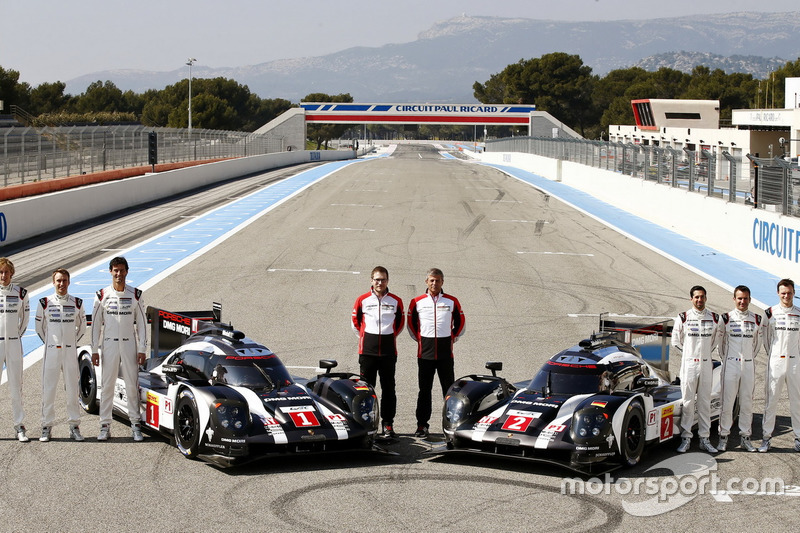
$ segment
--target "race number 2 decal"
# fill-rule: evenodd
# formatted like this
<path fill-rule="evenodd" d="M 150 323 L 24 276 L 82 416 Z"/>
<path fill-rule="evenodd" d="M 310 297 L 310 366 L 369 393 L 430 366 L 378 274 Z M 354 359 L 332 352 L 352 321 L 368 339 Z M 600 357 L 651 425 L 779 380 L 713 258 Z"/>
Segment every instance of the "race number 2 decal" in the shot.
<path fill-rule="evenodd" d="M 660 436 L 660 441 L 667 440 L 673 436 L 674 428 L 674 406 L 670 405 L 662 408 L 661 413 Z"/>
<path fill-rule="evenodd" d="M 503 424 L 502 428 L 503 430 L 519 432 L 526 432 L 529 426 L 535 419 L 539 417 L 541 413 L 513 410 L 509 410 L 507 418 Z"/>

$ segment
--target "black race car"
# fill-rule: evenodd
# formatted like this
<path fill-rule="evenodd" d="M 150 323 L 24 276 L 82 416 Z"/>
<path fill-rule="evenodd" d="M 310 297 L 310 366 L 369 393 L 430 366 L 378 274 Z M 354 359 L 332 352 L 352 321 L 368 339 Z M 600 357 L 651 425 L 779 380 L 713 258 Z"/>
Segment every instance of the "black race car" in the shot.
<path fill-rule="evenodd" d="M 375 390 L 355 374 L 330 372 L 337 364 L 332 360 L 320 360 L 320 367 L 326 371 L 310 381 L 293 377 L 275 353 L 221 321 L 219 307 L 212 312 L 170 312 L 150 307 L 147 316 L 151 323 L 153 352 L 139 372 L 139 398 L 143 426 L 173 438 L 178 450 L 188 458 L 200 457 L 223 467 L 268 455 L 360 449 L 382 451 L 374 446 L 379 420 Z M 100 374 L 102 367 L 94 368 L 91 363 L 91 347 L 83 347 L 79 353 L 80 377 L 80 403 L 87 412 L 96 413 L 98 409 Z M 123 379 L 117 378 L 114 396 L 114 413 L 127 418 L 127 393 Z"/>
<path fill-rule="evenodd" d="M 493 375 L 469 375 L 456 380 L 447 393 L 443 413 L 443 430 L 447 446 L 434 449 L 432 453 L 462 452 L 505 456 L 561 465 L 583 473 L 638 464 L 647 445 L 661 442 L 680 434 L 681 390 L 679 385 L 670 381 L 668 366 L 668 343 L 672 320 L 643 325 L 608 322 L 601 317 L 600 332 L 551 357 L 529 382 L 511 383 L 496 374 L 503 364 L 491 361 L 485 365 Z M 713 373 L 712 418 L 719 418 L 721 364 L 715 360 Z"/>

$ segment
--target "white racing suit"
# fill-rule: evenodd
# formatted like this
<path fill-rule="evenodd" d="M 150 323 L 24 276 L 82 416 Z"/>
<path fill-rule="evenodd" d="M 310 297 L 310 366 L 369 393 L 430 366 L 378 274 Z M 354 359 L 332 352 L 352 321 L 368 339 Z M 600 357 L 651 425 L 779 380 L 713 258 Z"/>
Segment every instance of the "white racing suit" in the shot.
<path fill-rule="evenodd" d="M 131 424 L 140 423 L 137 353 L 144 353 L 146 349 L 146 329 L 147 323 L 141 290 L 126 285 L 122 292 L 116 291 L 110 286 L 97 292 L 92 313 L 92 352 L 101 354 L 102 368 L 102 385 L 99 414 L 101 425 L 112 423 L 113 398 L 118 392 L 114 390 L 121 366 L 127 400 L 128 414 Z"/>
<path fill-rule="evenodd" d="M 6 286 L 0 286 L 0 371 L 5 364 L 11 399 L 13 421 L 15 426 L 23 426 L 24 414 L 22 398 L 23 362 L 22 338 L 27 328 L 30 310 L 27 290 L 11 283 Z"/>
<path fill-rule="evenodd" d="M 719 437 L 728 437 L 733 421 L 733 410 L 738 394 L 740 409 L 738 424 L 740 436 L 751 437 L 753 395 L 755 383 L 755 358 L 762 341 L 762 316 L 749 311 L 744 313 L 735 309 L 729 313 L 722 315 L 722 333 L 719 350 L 722 360 L 722 404 L 719 425 Z"/>
<path fill-rule="evenodd" d="M 719 315 L 706 309 L 700 312 L 693 309 L 679 314 L 675 321 L 675 326 L 672 333 L 671 345 L 682 352 L 680 375 L 682 397 L 681 434 L 683 438 L 691 438 L 696 410 L 698 421 L 698 435 L 701 439 L 710 437 L 711 397 L 713 382 L 712 352 L 718 345 L 720 336 Z"/>
<path fill-rule="evenodd" d="M 55 294 L 39 300 L 36 315 L 36 331 L 44 344 L 42 379 L 42 427 L 52 427 L 55 417 L 55 399 L 59 375 L 63 373 L 66 398 L 68 421 L 71 427 L 79 427 L 81 411 L 78 401 L 78 392 L 79 376 L 77 350 L 78 342 L 86 331 L 86 318 L 82 300 L 69 295 L 61 296 Z"/>
<path fill-rule="evenodd" d="M 765 410 L 763 418 L 763 439 L 770 439 L 774 428 L 779 399 L 784 383 L 787 387 L 792 426 L 795 438 L 800 440 L 800 307 L 785 308 L 777 304 L 765 310 L 766 320 L 764 335 L 764 343 L 768 356 L 765 398 Z"/>

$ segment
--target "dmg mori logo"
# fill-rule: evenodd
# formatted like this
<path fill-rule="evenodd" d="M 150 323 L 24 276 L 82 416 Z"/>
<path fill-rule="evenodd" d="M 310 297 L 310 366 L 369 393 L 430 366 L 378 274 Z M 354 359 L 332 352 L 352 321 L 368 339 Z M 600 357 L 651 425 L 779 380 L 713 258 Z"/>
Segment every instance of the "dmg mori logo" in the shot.
<path fill-rule="evenodd" d="M 3 212 L 0 212 L 0 242 L 2 242 L 6 240 L 7 234 L 7 225 L 6 218 Z"/>
<path fill-rule="evenodd" d="M 321 156 L 320 152 L 316 151 L 312 151 L 311 153 L 310 151 L 310 161 L 319 161 L 321 160 Z"/>

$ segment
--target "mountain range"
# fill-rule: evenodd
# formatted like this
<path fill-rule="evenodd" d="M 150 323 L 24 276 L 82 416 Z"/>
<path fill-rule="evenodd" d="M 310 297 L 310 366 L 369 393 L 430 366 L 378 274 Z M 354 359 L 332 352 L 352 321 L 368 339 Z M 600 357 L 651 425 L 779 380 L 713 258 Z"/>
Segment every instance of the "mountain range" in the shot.
<path fill-rule="evenodd" d="M 472 86 L 475 81 L 484 82 L 511 63 L 553 52 L 576 54 L 600 76 L 614 69 L 638 66 L 651 70 L 667 67 L 689 72 L 697 63 L 724 70 L 750 73 L 759 78 L 765 78 L 770 71 L 800 57 L 800 12 L 782 13 L 751 13 L 747 12 L 641 20 L 571 22 L 510 18 L 461 16 L 437 23 L 412 42 L 371 47 L 355 47 L 321 56 L 278 60 L 254 65 L 222 68 L 194 67 L 194 78 L 226 77 L 241 83 L 262 98 L 283 98 L 297 103 L 308 93 L 321 92 L 330 94 L 349 93 L 359 102 L 428 102 L 433 103 L 474 102 Z M 92 82 L 109 80 L 121 89 L 142 92 L 148 89 L 161 89 L 186 77 L 186 68 L 173 71 L 111 70 L 92 73 L 67 81 L 68 94 L 80 94 Z"/>

